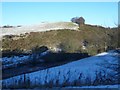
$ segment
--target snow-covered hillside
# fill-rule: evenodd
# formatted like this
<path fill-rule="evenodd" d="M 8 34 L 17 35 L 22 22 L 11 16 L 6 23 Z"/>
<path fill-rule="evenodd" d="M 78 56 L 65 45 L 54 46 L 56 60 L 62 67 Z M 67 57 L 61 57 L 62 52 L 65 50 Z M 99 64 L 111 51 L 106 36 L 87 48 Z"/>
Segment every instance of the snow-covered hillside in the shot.
<path fill-rule="evenodd" d="M 120 60 L 120 54 L 117 50 L 113 50 L 109 52 L 106 52 L 99 54 L 98 55 L 83 59 L 76 61 L 63 65 L 47 69 L 34 72 L 30 73 L 28 73 L 13 77 L 6 79 L 2 80 L 3 88 L 21 88 L 30 87 L 28 88 L 41 87 L 43 86 L 48 87 L 56 87 L 73 86 L 82 86 L 93 85 L 97 85 L 108 84 L 106 85 L 114 84 L 118 84 L 118 70 L 117 72 L 118 64 L 118 60 Z"/>
<path fill-rule="evenodd" d="M 56 22 L 54 23 L 42 23 L 38 25 L 24 26 L 19 27 L 7 28 L 0 28 L 1 29 L 0 32 L 2 29 L 2 36 L 7 35 L 11 35 L 9 34 L 16 35 L 32 32 L 36 32 L 47 31 L 51 30 L 64 29 L 76 29 L 79 27 L 77 25 L 71 22 Z"/>

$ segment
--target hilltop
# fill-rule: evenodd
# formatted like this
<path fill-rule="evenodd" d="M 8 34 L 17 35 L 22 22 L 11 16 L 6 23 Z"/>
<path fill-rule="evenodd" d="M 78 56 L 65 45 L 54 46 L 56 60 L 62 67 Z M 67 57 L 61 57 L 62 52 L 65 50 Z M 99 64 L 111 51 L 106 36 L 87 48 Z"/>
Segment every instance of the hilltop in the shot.
<path fill-rule="evenodd" d="M 51 23 L 47 22 L 43 22 L 37 25 L 28 25 L 24 26 L 26 25 L 22 26 L 13 26 L 6 28 L 7 26 L 5 28 L 5 25 L 2 29 L 1 27 L 2 32 L 2 36 L 7 35 L 11 35 L 9 34 L 14 35 L 18 35 L 27 33 L 32 32 L 42 32 L 51 30 L 64 29 L 76 29 L 79 27 L 77 25 L 71 22 L 55 22 Z"/>

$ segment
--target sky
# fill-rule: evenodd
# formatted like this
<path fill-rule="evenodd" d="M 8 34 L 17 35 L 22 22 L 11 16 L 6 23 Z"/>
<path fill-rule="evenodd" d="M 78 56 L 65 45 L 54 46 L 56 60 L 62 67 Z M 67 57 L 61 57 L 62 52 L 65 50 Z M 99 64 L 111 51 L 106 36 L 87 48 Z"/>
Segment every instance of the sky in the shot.
<path fill-rule="evenodd" d="M 85 23 L 88 24 L 97 25 L 101 25 L 107 27 L 115 27 L 118 22 L 118 3 L 116 2 L 2 2 L 2 26 L 5 25 L 27 25 L 38 24 L 42 22 L 55 22 L 64 21 L 69 22 L 71 19 L 72 18 L 77 16 L 78 17 L 82 16 L 85 20 Z"/>

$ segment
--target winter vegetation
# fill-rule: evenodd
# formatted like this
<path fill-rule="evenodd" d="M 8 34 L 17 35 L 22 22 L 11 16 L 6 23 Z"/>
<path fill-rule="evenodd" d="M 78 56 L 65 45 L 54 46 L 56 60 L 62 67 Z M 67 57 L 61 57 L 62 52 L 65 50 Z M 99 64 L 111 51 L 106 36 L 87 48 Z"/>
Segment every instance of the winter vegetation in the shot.
<path fill-rule="evenodd" d="M 77 86 L 79 87 L 84 86 L 88 86 L 105 85 L 116 85 L 120 84 L 118 80 L 119 74 L 120 76 L 118 69 L 119 68 L 118 63 L 118 58 L 120 58 L 120 51 L 118 50 L 113 50 L 111 51 L 102 53 L 95 56 L 94 56 L 76 61 L 63 65 L 51 68 L 46 69 L 33 72 L 20 75 L 16 76 L 6 79 L 2 80 L 3 89 L 4 88 L 11 88 L 9 89 L 18 88 L 43 88 L 48 87 L 46 88 L 59 87 L 67 87 L 71 86 L 75 87 Z M 117 88 L 116 86 L 115 88 Z"/>
<path fill-rule="evenodd" d="M 33 29 L 29 29 L 32 27 L 28 27 L 30 28 L 25 30 L 21 26 L 20 30 L 16 30 L 16 29 L 7 31 L 6 34 L 10 34 L 8 35 L 3 35 L 2 42 L 2 49 L 1 49 L 3 53 L 8 52 L 18 51 L 22 53 L 30 51 L 33 48 L 37 46 L 41 47 L 42 46 L 47 46 L 49 49 L 54 50 L 56 49 L 54 48 L 59 48 L 63 50 L 65 52 L 74 53 L 83 52 L 88 53 L 91 55 L 95 55 L 98 53 L 113 49 L 117 48 L 118 46 L 118 29 L 116 28 L 106 28 L 99 26 L 88 25 L 86 24 L 83 26 L 79 27 L 79 30 L 77 29 L 73 29 L 74 25 L 77 28 L 78 28 L 78 26 L 71 22 L 72 23 L 67 23 L 62 22 L 64 23 L 55 23 L 56 28 L 57 27 L 62 26 L 67 26 L 71 29 L 59 29 L 55 30 L 53 29 L 43 32 L 37 32 L 39 30 L 45 30 L 41 28 L 38 28 L 42 26 L 36 25 L 33 30 L 36 31 L 36 32 L 29 32 Z M 22 33 L 22 30 L 28 33 L 17 35 L 10 35 L 11 32 L 12 34 L 15 30 L 16 32 L 17 33 Z M 48 26 L 53 27 L 54 27 L 53 23 L 51 24 L 47 24 L 46 28 L 47 27 L 48 29 Z M 2 30 L 4 31 L 4 29 Z M 4 34 L 6 33 L 2 33 Z"/>
<path fill-rule="evenodd" d="M 2 46 L 1 51 L 3 55 L 0 59 L 2 66 L 0 68 L 3 72 L 2 71 L 3 76 L 1 81 L 2 83 L 3 89 L 44 89 L 54 89 L 61 88 L 66 89 L 75 88 L 115 88 L 117 89 L 120 84 L 120 67 L 119 63 L 120 57 L 120 48 L 119 50 L 120 45 L 118 40 L 119 36 L 118 37 L 119 28 L 115 27 L 116 28 L 108 28 L 100 26 L 95 25 L 91 25 L 85 24 L 85 19 L 82 17 L 75 17 L 70 20 L 73 22 L 68 22 L 46 23 L 41 23 L 40 25 L 26 26 L 15 26 L 17 27 L 7 25 L 7 26 L 2 27 Z"/>
<path fill-rule="evenodd" d="M 120 9 L 120 5 L 116 2 L 107 2 L 103 3 L 97 2 L 88 3 L 82 2 L 37 2 L 5 2 L 4 1 L 0 3 L 2 10 L 2 21 L 0 27 L 0 42 L 1 40 L 0 47 L 0 89 L 7 90 L 25 90 L 29 89 L 38 90 L 95 90 L 120 90 L 120 39 L 119 41 L 120 35 L 120 22 L 117 22 L 119 18 L 120 12 L 116 13 L 116 10 Z"/>

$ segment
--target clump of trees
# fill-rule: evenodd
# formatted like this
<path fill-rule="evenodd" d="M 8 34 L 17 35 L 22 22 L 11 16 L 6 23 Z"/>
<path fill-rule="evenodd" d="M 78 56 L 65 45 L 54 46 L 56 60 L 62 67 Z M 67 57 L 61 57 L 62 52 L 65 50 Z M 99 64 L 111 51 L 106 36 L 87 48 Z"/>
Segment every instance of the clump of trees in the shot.
<path fill-rule="evenodd" d="M 13 26 L 7 25 L 6 25 L 1 28 L 13 28 Z"/>
<path fill-rule="evenodd" d="M 9 25 L 5 25 L 1 27 L 4 28 L 10 28 L 19 27 L 23 27 L 21 25 L 13 26 Z"/>
<path fill-rule="evenodd" d="M 79 27 L 84 25 L 85 23 L 85 19 L 82 17 L 73 17 L 71 20 L 72 22 L 78 24 L 79 26 Z"/>
<path fill-rule="evenodd" d="M 41 47 L 37 45 L 37 47 L 36 45 L 33 49 L 32 47 L 32 54 L 30 56 L 30 62 L 29 63 L 33 66 L 35 66 L 39 61 L 41 54 L 42 53 L 48 50 L 49 49 L 45 46 L 41 46 Z"/>

